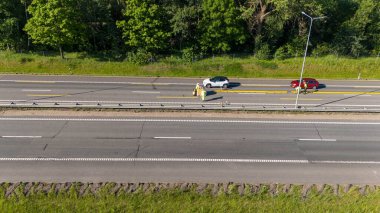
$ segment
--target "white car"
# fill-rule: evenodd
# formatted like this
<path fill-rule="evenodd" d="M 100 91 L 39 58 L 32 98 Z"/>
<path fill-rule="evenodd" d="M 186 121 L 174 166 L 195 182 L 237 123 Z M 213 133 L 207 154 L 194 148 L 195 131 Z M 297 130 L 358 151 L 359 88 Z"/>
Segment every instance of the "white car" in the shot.
<path fill-rule="evenodd" d="M 228 88 L 229 84 L 229 79 L 227 77 L 221 76 L 216 76 L 212 78 L 208 78 L 203 81 L 203 86 L 205 86 L 207 88 L 216 87 L 220 87 L 225 89 Z"/>

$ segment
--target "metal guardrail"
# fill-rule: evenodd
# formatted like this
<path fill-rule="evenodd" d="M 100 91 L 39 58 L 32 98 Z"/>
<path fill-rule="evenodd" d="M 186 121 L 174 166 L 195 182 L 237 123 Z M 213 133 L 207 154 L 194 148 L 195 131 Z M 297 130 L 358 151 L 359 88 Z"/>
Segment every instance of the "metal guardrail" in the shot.
<path fill-rule="evenodd" d="M 307 104 L 309 105 L 301 105 L 296 110 L 293 104 L 271 104 L 249 103 L 239 103 L 221 102 L 217 103 L 187 102 L 106 102 L 98 101 L 100 102 L 92 101 L 18 101 L 0 101 L 0 107 L 23 108 L 81 108 L 126 109 L 163 109 L 186 110 L 235 110 L 258 111 L 302 111 L 325 112 L 380 112 L 380 106 L 372 105 L 349 105 L 345 106 L 341 105 L 328 105 L 322 106 Z"/>

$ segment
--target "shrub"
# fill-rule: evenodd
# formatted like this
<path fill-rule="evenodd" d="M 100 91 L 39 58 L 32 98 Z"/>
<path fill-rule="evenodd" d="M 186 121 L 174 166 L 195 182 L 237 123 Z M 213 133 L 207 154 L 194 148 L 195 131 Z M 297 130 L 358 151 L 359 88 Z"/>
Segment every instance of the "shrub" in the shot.
<path fill-rule="evenodd" d="M 133 63 L 139 65 L 147 64 L 154 61 L 154 59 L 153 54 L 143 49 L 139 49 L 135 52 L 131 52 L 127 53 L 127 59 L 128 61 Z"/>
<path fill-rule="evenodd" d="M 270 45 L 264 45 L 256 52 L 255 57 L 258 59 L 263 60 L 267 60 L 272 58 L 271 52 L 269 46 Z"/>
<path fill-rule="evenodd" d="M 318 48 L 316 48 L 312 51 L 312 55 L 317 57 L 320 56 L 326 56 L 330 54 L 331 54 L 331 47 L 327 44 L 321 44 L 316 47 Z"/>
<path fill-rule="evenodd" d="M 279 48 L 278 48 L 275 53 L 275 58 L 278 59 L 283 60 L 291 57 L 291 55 L 289 54 L 287 46 L 283 46 Z"/>
<path fill-rule="evenodd" d="M 187 62 L 192 62 L 194 57 L 194 53 L 193 48 L 186 48 L 182 50 L 182 59 Z"/>

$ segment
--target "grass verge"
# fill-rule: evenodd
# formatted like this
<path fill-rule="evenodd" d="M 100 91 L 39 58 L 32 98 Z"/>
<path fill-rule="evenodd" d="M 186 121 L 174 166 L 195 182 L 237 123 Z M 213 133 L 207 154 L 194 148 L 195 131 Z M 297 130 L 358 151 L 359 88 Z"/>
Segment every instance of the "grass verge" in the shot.
<path fill-rule="evenodd" d="M 219 75 L 223 75 L 231 77 L 254 78 L 298 78 L 301 68 L 303 58 L 295 58 L 283 60 L 258 60 L 251 56 L 239 57 L 222 56 L 209 58 L 198 61 L 192 63 L 188 63 L 176 57 L 167 57 L 148 65 L 140 66 L 124 61 L 116 61 L 104 58 L 94 57 L 79 53 L 67 53 L 67 59 L 63 60 L 57 55 L 51 55 L 45 56 L 38 54 L 23 54 L 4 51 L 0 53 L 0 73 L 27 74 L 83 75 L 125 76 L 197 77 L 201 77 Z M 380 79 L 380 59 L 374 57 L 370 58 L 351 59 L 347 58 L 339 58 L 335 56 L 316 57 L 308 57 L 306 61 L 305 72 L 305 76 L 328 79 L 357 79 L 359 75 L 363 79 Z"/>
<path fill-rule="evenodd" d="M 2 183 L 0 189 L 0 208 L 4 212 L 380 212 L 380 190 L 375 186 L 329 185 L 296 185 L 272 184 L 268 185 L 236 184 L 231 183 L 219 184 L 193 184 L 189 183 L 175 184 L 129 183 L 125 184 L 109 183 L 96 184 L 92 183 L 67 183 L 57 184 L 35 183 Z"/>

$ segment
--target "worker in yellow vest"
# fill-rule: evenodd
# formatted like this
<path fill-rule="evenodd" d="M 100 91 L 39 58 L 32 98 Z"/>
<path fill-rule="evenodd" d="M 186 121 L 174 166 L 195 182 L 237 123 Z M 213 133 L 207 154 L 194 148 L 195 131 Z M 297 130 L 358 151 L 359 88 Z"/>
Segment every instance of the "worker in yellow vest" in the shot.
<path fill-rule="evenodd" d="M 196 86 L 197 92 L 197 96 L 201 96 L 201 93 L 203 89 L 203 85 L 202 87 L 198 82 L 197 84 L 197 88 Z"/>
<path fill-rule="evenodd" d="M 195 89 L 194 89 L 192 94 L 194 95 L 192 96 L 197 96 L 198 94 L 199 83 L 197 83 Z"/>
<path fill-rule="evenodd" d="M 304 90 L 304 94 L 307 94 L 308 85 L 306 80 L 303 80 Z"/>
<path fill-rule="evenodd" d="M 207 96 L 207 91 L 204 89 L 202 89 L 200 95 L 202 101 L 204 101 L 206 96 Z"/>

